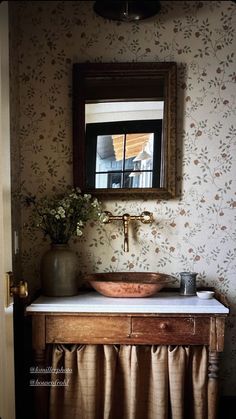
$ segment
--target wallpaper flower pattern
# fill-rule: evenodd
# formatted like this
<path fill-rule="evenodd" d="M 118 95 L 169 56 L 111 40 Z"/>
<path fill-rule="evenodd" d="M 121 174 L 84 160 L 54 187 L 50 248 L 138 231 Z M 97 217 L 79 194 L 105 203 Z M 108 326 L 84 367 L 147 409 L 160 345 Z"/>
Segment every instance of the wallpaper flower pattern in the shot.
<path fill-rule="evenodd" d="M 114 213 L 121 214 L 125 212 L 137 214 L 145 210 L 153 211 L 155 220 L 152 225 L 132 224 L 130 228 L 130 253 L 123 253 L 123 228 L 118 222 L 109 225 L 89 224 L 81 238 L 72 240 L 72 244 L 80 260 L 81 272 L 119 270 L 160 271 L 176 275 L 183 270 L 198 271 L 198 285 L 214 286 L 228 298 L 231 308 L 231 314 L 227 323 L 226 346 L 223 357 L 222 380 L 224 393 L 228 395 L 236 395 L 236 371 L 232 372 L 232 364 L 236 364 L 236 225 L 235 221 L 236 195 L 236 137 L 235 116 L 236 110 L 235 33 L 236 5 L 230 1 L 163 1 L 161 12 L 154 18 L 135 23 L 112 22 L 95 15 L 92 1 L 31 1 L 11 2 L 10 7 L 16 11 L 12 26 L 13 38 L 12 53 L 18 53 L 18 61 L 13 70 L 12 78 L 17 80 L 20 108 L 18 118 L 21 190 L 39 195 L 52 192 L 72 183 L 72 62 L 85 62 L 176 61 L 178 65 L 178 109 L 177 180 L 178 198 L 168 201 L 158 201 L 152 198 L 133 200 L 123 199 L 104 202 L 104 207 Z M 25 277 L 32 278 L 31 286 L 37 288 L 39 284 L 39 259 L 48 246 L 40 233 L 29 228 L 29 213 L 23 209 L 21 254 Z"/>

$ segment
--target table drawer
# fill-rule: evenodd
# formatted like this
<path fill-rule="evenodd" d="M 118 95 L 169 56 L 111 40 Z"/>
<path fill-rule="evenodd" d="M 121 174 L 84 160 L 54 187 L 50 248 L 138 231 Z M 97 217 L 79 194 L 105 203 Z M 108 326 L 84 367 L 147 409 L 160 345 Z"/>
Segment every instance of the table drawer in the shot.
<path fill-rule="evenodd" d="M 111 343 L 117 340 L 121 341 L 130 337 L 131 329 L 131 318 L 124 317 L 100 316 L 66 316 L 61 315 L 59 316 L 46 316 L 46 343 L 92 343 Z"/>
<path fill-rule="evenodd" d="M 208 344 L 210 335 L 210 320 L 206 318 L 183 317 L 179 318 L 167 317 L 134 317 L 132 320 L 132 327 L 131 338 L 137 343 L 144 340 L 148 343 L 157 344 Z"/>

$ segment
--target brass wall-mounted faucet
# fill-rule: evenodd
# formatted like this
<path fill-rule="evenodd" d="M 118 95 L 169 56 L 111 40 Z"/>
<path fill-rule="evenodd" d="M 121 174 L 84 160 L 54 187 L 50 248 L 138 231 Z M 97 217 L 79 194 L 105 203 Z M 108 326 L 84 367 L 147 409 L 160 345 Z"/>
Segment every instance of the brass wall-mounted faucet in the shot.
<path fill-rule="evenodd" d="M 133 220 L 137 220 L 140 221 L 145 224 L 149 224 L 153 222 L 153 213 L 146 211 L 142 212 L 139 216 L 131 215 L 127 213 L 124 214 L 120 216 L 112 215 L 112 213 L 108 211 L 104 211 L 105 215 L 103 222 L 106 224 L 106 223 L 110 223 L 112 221 L 121 221 L 123 222 L 124 236 L 124 251 L 127 252 L 129 251 L 129 237 L 128 232 L 129 222 Z"/>

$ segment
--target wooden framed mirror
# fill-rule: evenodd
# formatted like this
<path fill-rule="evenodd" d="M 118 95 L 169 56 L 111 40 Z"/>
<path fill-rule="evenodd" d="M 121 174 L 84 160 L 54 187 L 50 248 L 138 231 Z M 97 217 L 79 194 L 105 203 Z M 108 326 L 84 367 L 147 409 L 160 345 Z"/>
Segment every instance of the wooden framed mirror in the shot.
<path fill-rule="evenodd" d="M 175 196 L 176 125 L 176 63 L 92 63 L 74 64 L 73 69 L 73 155 L 74 185 L 80 187 L 81 191 L 108 197 L 125 194 L 140 195 L 153 193 L 158 198 L 170 198 Z"/>

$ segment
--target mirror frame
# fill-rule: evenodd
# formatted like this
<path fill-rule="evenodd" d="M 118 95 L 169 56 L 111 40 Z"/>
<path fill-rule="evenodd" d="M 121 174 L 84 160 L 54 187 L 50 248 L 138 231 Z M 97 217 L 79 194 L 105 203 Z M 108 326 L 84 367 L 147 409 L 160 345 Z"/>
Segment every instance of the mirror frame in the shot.
<path fill-rule="evenodd" d="M 82 192 L 86 192 L 95 195 L 104 195 L 104 197 L 111 198 L 112 196 L 133 195 L 141 196 L 151 194 L 156 198 L 166 199 L 175 197 L 176 191 L 176 104 L 177 64 L 174 62 L 140 63 L 135 62 L 131 63 L 75 63 L 73 66 L 73 165 L 74 185 L 80 188 Z M 128 100 L 129 83 L 136 87 L 137 85 L 138 96 L 134 99 L 143 100 L 157 100 L 160 89 L 160 81 L 164 81 L 163 93 L 164 99 L 164 113 L 163 124 L 161 186 L 160 188 L 123 188 L 90 189 L 86 188 L 86 155 L 85 132 L 85 104 L 87 101 L 100 102 L 116 100 Z M 146 84 L 142 86 L 142 80 L 146 80 Z M 112 93 L 113 85 L 115 93 Z M 150 96 L 146 96 L 148 90 Z"/>

